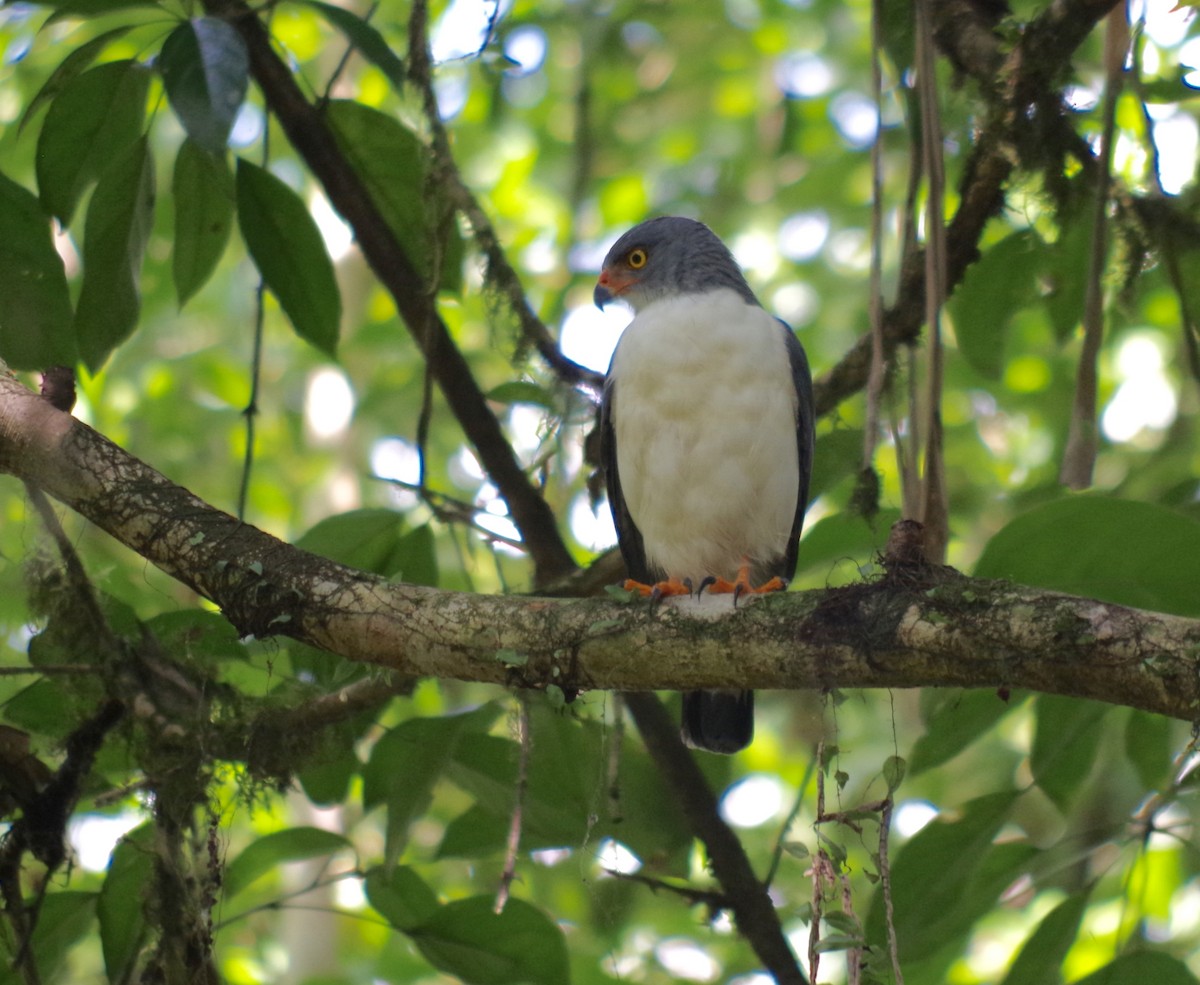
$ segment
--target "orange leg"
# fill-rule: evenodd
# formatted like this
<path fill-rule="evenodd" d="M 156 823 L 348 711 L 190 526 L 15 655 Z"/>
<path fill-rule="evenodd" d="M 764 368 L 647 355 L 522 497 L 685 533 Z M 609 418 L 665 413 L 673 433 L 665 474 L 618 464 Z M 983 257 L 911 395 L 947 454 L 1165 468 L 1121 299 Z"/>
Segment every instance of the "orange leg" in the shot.
<path fill-rule="evenodd" d="M 646 584 L 630 579 L 624 582 L 623 587 L 628 591 L 635 591 L 644 597 L 662 598 L 670 596 L 687 595 L 692 594 L 692 586 L 676 578 L 671 579 L 653 584 Z"/>
<path fill-rule="evenodd" d="M 751 586 L 749 573 L 750 563 L 748 558 L 742 558 L 735 580 L 731 582 L 723 578 L 715 578 L 705 586 L 710 593 L 717 594 L 734 594 L 735 600 L 745 594 L 760 594 L 784 590 L 787 586 L 787 581 L 777 576 L 772 578 L 760 586 Z"/>

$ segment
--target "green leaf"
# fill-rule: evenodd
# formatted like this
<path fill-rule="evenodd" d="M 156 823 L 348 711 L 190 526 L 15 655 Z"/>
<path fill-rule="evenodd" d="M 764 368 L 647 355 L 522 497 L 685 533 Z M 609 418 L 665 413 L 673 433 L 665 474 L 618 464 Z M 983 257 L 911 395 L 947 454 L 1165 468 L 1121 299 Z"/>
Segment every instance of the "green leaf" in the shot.
<path fill-rule="evenodd" d="M 122 36 L 130 30 L 132 25 L 122 25 L 105 32 L 89 40 L 71 52 L 48 77 L 34 97 L 27 105 L 18 124 L 18 133 L 21 133 L 28 122 L 41 105 L 51 100 L 72 80 L 88 67 L 109 43 Z"/>
<path fill-rule="evenodd" d="M 1023 702 L 1023 695 L 1012 695 L 1006 703 L 993 691 L 984 689 L 936 691 L 930 689 L 927 693 L 937 704 L 926 716 L 927 731 L 915 743 L 909 758 L 909 773 L 914 776 L 945 763 L 968 748 L 971 743 L 991 729 L 995 723 Z"/>
<path fill-rule="evenodd" d="M 405 583 L 424 585 L 435 588 L 438 584 L 438 569 L 435 538 L 430 524 L 424 524 L 399 538 L 383 572 L 390 578 L 402 579 Z"/>
<path fill-rule="evenodd" d="M 1110 706 L 1087 700 L 1044 694 L 1038 696 L 1035 703 L 1037 726 L 1031 752 L 1031 769 L 1036 783 L 1065 814 L 1080 786 L 1088 777 L 1097 753 L 1099 741 L 1106 725 L 1106 715 L 1113 710 Z"/>
<path fill-rule="evenodd" d="M 42 901 L 29 949 L 35 959 L 41 982 L 66 981 L 58 977 L 71 948 L 88 934 L 93 932 L 97 893 L 75 891 L 51 891 Z M 23 985 L 30 979 L 12 967 L 12 959 L 16 956 L 12 948 L 12 935 L 6 934 L 0 936 L 0 952 L 7 960 L 0 960 L 0 985 Z"/>
<path fill-rule="evenodd" d="M 1088 902 L 1088 892 L 1081 892 L 1068 897 L 1058 904 L 1042 921 L 1024 944 L 1010 967 L 1002 985 L 1059 985 L 1062 981 L 1062 965 L 1074 941 Z"/>
<path fill-rule="evenodd" d="M 881 772 L 887 786 L 889 795 L 893 793 L 901 784 L 905 775 L 907 767 L 906 761 L 901 757 L 893 755 L 888 757 L 885 761 Z"/>
<path fill-rule="evenodd" d="M 1001 888 L 991 892 L 998 871 L 1016 859 L 1004 855 L 988 860 L 997 848 L 991 845 L 1017 795 L 1016 791 L 1005 791 L 974 799 L 963 808 L 960 819 L 950 821 L 939 818 L 929 823 L 898 851 L 892 863 L 891 882 L 896 934 L 902 962 L 917 961 L 930 956 L 970 928 L 975 919 L 992 908 Z M 882 889 L 877 889 L 872 899 L 866 924 L 868 941 L 886 949 Z M 1024 845 L 1014 845 L 1006 846 L 1025 850 Z"/>
<path fill-rule="evenodd" d="M 58 364 L 72 366 L 77 359 L 69 293 L 62 260 L 53 245 L 49 220 L 33 194 L 0 173 L 0 284 L 4 285 L 0 295 L 0 356 L 14 369 L 35 370 Z"/>
<path fill-rule="evenodd" d="M 224 894 L 227 899 L 244 890 L 257 879 L 284 863 L 304 860 L 330 855 L 353 846 L 343 835 L 313 827 L 296 827 L 265 835 L 250 844 L 227 866 L 224 881 Z"/>
<path fill-rule="evenodd" d="M 988 249 L 976 263 L 972 264 L 948 304 L 959 349 L 970 364 L 981 374 L 992 379 L 998 379 L 1003 369 L 1005 332 L 1009 321 L 1016 311 L 1034 301 L 1039 295 L 1037 278 L 1044 265 L 1045 257 L 1042 241 L 1032 230 L 1024 229 L 1011 234 Z"/>
<path fill-rule="evenodd" d="M 388 562 L 396 550 L 404 524 L 403 515 L 393 510 L 382 508 L 364 508 L 328 517 L 320 521 L 301 536 L 296 542 L 296 546 L 334 561 L 376 574 L 388 574 Z"/>
<path fill-rule="evenodd" d="M 249 59 L 245 43 L 237 29 L 226 20 L 209 17 L 199 17 L 180 24 L 163 42 L 159 62 L 169 102 L 192 140 L 211 153 L 218 154 L 223 152 L 248 86 Z"/>
<path fill-rule="evenodd" d="M 1184 616 L 1200 616 L 1200 522 L 1185 515 L 1154 504 L 1095 496 L 1071 496 L 1036 508 L 1014 519 L 989 540 L 975 568 L 977 577 L 1007 579 L 1033 586 Z M 1088 626 L 1080 626 L 1080 633 L 1089 632 Z"/>
<path fill-rule="evenodd" d="M 435 915 L 439 905 L 435 892 L 417 874 L 414 870 L 406 866 L 397 866 L 389 873 L 382 867 L 372 868 L 365 877 L 365 890 L 368 902 L 397 929 L 406 933 Z"/>
<path fill-rule="evenodd" d="M 188 661 L 245 660 L 248 656 L 246 648 L 240 641 L 237 630 L 220 613 L 199 609 L 182 609 L 166 611 L 145 621 L 145 627 L 166 652 Z"/>
<path fill-rule="evenodd" d="M 481 858 L 498 853 L 503 850 L 508 834 L 511 819 L 500 812 L 486 808 L 477 802 L 447 824 L 442 838 L 437 849 L 437 858 Z"/>
<path fill-rule="evenodd" d="M 499 708 L 492 703 L 469 712 L 445 717 L 416 718 L 403 722 L 377 742 L 363 771 L 363 802 L 367 810 L 381 803 L 387 803 L 387 840 L 385 859 L 390 867 L 404 849 L 410 824 L 426 810 L 432 798 L 433 789 L 464 737 L 488 730 L 499 715 Z"/>
<path fill-rule="evenodd" d="M 275 295 L 299 336 L 331 357 L 335 355 L 341 314 L 341 301 L 332 263 L 320 233 L 302 199 L 283 182 L 268 171 L 243 159 L 238 160 L 236 182 L 239 227 L 248 250 L 266 284 Z"/>
<path fill-rule="evenodd" d="M 397 91 L 404 90 L 407 80 L 403 62 L 392 51 L 380 33 L 369 23 L 349 9 L 316 0 L 303 0 L 306 4 L 322 15 L 332 26 L 341 31 L 362 56 L 382 71 Z"/>
<path fill-rule="evenodd" d="M 1169 779 L 1173 760 L 1175 724 L 1170 718 L 1131 708 L 1125 730 L 1125 750 L 1143 786 L 1148 789 L 1158 789 Z"/>
<path fill-rule="evenodd" d="M 831 583 L 842 584 L 861 581 L 860 566 L 869 564 L 885 545 L 892 524 L 901 517 L 899 511 L 883 509 L 871 521 L 845 512 L 839 512 L 823 518 L 809 528 L 800 545 L 798 571 L 807 571 Z"/>
<path fill-rule="evenodd" d="M 1045 274 L 1049 289 L 1044 302 L 1059 343 L 1072 337 L 1081 320 L 1087 278 L 1080 273 L 1086 269 L 1091 246 L 1094 217 L 1093 195 L 1089 186 L 1075 201 L 1070 211 L 1061 216 L 1062 223 L 1059 238 L 1049 249 Z"/>
<path fill-rule="evenodd" d="M 516 380 L 503 383 L 491 389 L 487 394 L 487 399 L 497 402 L 507 404 L 524 403 L 542 407 L 553 410 L 555 406 L 554 395 L 552 391 L 538 384 L 524 380 Z"/>
<path fill-rule="evenodd" d="M 1196 985 L 1197 979 L 1182 961 L 1162 952 L 1144 951 L 1120 956 L 1107 965 L 1074 983 L 1074 985 L 1163 985 Z"/>
<path fill-rule="evenodd" d="M 106 877 L 97 902 L 101 944 L 108 980 L 115 982 L 128 981 L 146 932 L 145 903 L 153 875 L 155 825 L 147 822 L 123 837 L 113 852 Z"/>
<path fill-rule="evenodd" d="M 296 777 L 305 794 L 313 803 L 324 806 L 339 804 L 345 800 L 350 788 L 350 783 L 361 767 L 361 763 L 350 744 L 337 758 L 318 762 L 299 771 Z"/>
<path fill-rule="evenodd" d="M 78 301 L 74 325 L 81 358 L 93 373 L 98 371 L 112 351 L 134 331 L 141 308 L 140 277 L 142 261 L 152 225 L 155 188 L 153 161 L 146 138 L 134 142 L 100 179 L 88 208 L 83 249 L 83 282 Z"/>
<path fill-rule="evenodd" d="M 519 899 L 510 898 L 500 915 L 493 912 L 494 897 L 488 894 L 453 902 L 438 909 L 434 915 L 408 933 L 420 951 L 437 969 L 456 976 L 469 985 L 568 985 L 570 978 L 566 942 L 561 929 L 540 910 Z"/>
<path fill-rule="evenodd" d="M 172 187 L 172 197 L 175 209 L 174 242 L 172 254 L 173 275 L 179 306 L 184 305 L 208 280 L 225 250 L 232 229 L 235 198 L 233 177 L 223 154 L 211 154 L 189 139 L 181 144 L 176 158 Z"/>
<path fill-rule="evenodd" d="M 133 8 L 160 8 L 159 0 L 38 0 L 39 4 L 56 8 L 56 13 L 47 20 L 47 25 L 68 17 L 88 18 Z"/>
<path fill-rule="evenodd" d="M 428 179 L 428 152 L 416 136 L 392 116 L 354 101 L 337 100 L 327 106 L 327 119 L 342 149 L 363 181 L 376 205 L 418 273 L 431 280 L 438 272 L 438 288 L 455 292 L 460 289 L 463 246 L 456 223 L 442 217 L 447 211 L 440 195 L 431 195 Z"/>
<path fill-rule="evenodd" d="M 105 171 L 137 141 L 142 129 L 150 75 L 148 70 L 133 60 L 106 63 L 86 71 L 69 81 L 51 104 L 38 139 L 36 169 L 40 198 L 45 209 L 68 226 L 82 192 Z"/>
<path fill-rule="evenodd" d="M 814 500 L 822 494 L 828 492 L 841 480 L 854 473 L 861 467 L 863 451 L 864 431 L 857 429 L 840 428 L 818 436 L 813 456 L 813 469 L 809 488 L 810 500 Z"/>

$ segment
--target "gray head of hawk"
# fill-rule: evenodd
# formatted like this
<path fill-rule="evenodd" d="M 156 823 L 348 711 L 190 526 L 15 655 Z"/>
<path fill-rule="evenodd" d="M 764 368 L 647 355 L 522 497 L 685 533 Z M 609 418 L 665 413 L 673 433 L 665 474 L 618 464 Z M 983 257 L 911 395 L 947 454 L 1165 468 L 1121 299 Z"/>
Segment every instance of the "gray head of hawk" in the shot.
<path fill-rule="evenodd" d="M 601 407 L 601 446 L 610 506 L 632 588 L 656 596 L 704 591 L 732 593 L 734 597 L 782 588 L 794 573 L 811 472 L 814 432 L 811 377 L 804 350 L 788 326 L 762 308 L 726 245 L 703 223 L 681 217 L 659 217 L 642 223 L 621 236 L 606 255 L 593 297 L 599 306 L 619 298 L 636 312 L 612 356 Z M 729 688 L 684 693 L 681 735 L 691 746 L 729 754 L 747 746 L 753 736 L 753 693 L 737 686 L 737 667 L 729 667 Z"/>

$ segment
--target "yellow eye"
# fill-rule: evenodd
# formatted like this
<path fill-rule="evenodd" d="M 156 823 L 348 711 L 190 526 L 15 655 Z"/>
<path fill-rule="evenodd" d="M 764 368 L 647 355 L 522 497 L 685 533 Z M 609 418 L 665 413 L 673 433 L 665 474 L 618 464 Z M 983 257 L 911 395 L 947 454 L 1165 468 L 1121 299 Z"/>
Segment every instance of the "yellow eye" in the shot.
<path fill-rule="evenodd" d="M 627 256 L 626 261 L 629 267 L 636 270 L 644 267 L 648 260 L 648 256 L 645 250 L 641 248 L 634 248 Z"/>

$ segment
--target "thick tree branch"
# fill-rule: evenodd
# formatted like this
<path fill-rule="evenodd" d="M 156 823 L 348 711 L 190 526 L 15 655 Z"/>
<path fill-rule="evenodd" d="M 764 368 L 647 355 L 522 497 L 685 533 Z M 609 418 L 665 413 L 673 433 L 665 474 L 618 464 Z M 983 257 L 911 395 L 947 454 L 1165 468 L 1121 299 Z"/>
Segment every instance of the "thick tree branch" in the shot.
<path fill-rule="evenodd" d="M 950 569 L 902 565 L 878 583 L 765 598 L 732 611 L 727 597 L 658 607 L 612 601 L 478 596 L 390 583 L 301 551 L 214 509 L 7 376 L 0 376 L 0 469 L 45 490 L 169 574 L 216 603 L 241 634 L 290 636 L 354 660 L 386 666 L 406 676 L 432 676 L 528 687 L 559 686 L 565 690 L 729 687 L 788 688 L 960 686 L 1021 688 L 1091 698 L 1190 720 L 1200 715 L 1200 622 L 959 575 Z M 523 655 L 519 667 L 497 655 L 511 652 Z"/>
<path fill-rule="evenodd" d="M 394 300 L 408 330 L 423 353 L 450 408 L 479 454 L 480 461 L 506 501 L 511 515 L 534 562 L 537 585 L 563 577 L 577 567 L 561 537 L 552 510 L 521 467 L 464 358 L 437 312 L 435 298 L 377 209 L 361 180 L 342 152 L 319 111 L 302 95 L 293 74 L 273 50 L 267 30 L 240 0 L 204 0 L 207 13 L 228 19 L 238 28 L 248 48 L 252 73 L 269 107 L 282 126 L 294 148 L 323 187 L 332 204 L 351 227 L 363 255 Z"/>

